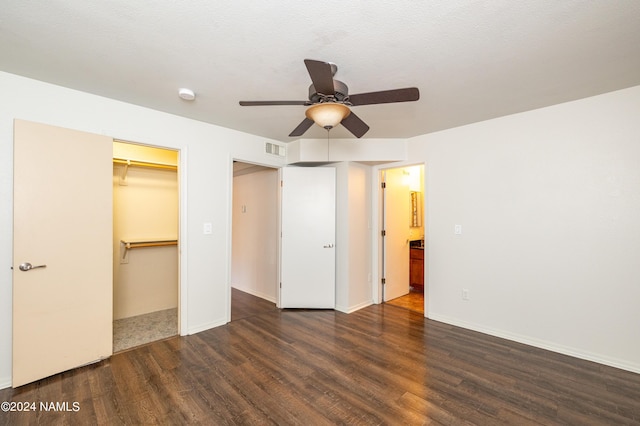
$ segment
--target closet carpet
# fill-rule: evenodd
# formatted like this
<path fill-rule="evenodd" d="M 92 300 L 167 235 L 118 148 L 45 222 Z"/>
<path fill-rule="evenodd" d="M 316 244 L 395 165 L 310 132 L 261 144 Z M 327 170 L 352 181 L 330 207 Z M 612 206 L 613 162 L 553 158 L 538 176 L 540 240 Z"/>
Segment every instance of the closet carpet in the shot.
<path fill-rule="evenodd" d="M 151 342 L 174 336 L 178 334 L 178 327 L 177 308 L 174 308 L 117 320 L 114 321 L 113 332 L 113 353 L 117 352 Z"/>

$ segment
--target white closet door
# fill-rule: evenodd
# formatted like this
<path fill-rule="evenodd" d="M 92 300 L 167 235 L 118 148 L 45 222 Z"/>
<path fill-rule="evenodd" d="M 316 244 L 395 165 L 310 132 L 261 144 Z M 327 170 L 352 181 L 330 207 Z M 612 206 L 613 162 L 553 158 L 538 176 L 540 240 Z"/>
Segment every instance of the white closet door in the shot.
<path fill-rule="evenodd" d="M 280 308 L 303 308 L 334 309 L 335 303 L 335 169 L 327 167 L 304 168 L 300 167 L 284 167 L 282 171 L 282 236 Z"/>

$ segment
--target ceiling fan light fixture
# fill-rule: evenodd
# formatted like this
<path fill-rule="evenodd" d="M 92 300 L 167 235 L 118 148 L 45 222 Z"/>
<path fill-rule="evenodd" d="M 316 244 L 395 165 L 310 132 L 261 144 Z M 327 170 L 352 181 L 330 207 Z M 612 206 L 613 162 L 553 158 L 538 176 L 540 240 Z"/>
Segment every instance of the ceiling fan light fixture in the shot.
<path fill-rule="evenodd" d="M 332 102 L 326 102 L 313 105 L 308 108 L 305 113 L 306 117 L 313 121 L 319 126 L 329 130 L 337 125 L 351 113 L 350 109 L 344 104 Z"/>

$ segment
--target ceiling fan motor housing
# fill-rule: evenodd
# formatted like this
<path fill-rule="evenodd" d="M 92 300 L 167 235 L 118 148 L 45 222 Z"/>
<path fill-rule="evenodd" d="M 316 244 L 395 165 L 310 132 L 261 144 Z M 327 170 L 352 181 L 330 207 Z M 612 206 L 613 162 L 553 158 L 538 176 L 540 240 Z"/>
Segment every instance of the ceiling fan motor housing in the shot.
<path fill-rule="evenodd" d="M 309 99 L 312 104 L 329 101 L 340 102 L 348 102 L 348 86 L 344 83 L 338 80 L 333 80 L 335 94 L 319 94 L 312 83 L 309 87 Z"/>

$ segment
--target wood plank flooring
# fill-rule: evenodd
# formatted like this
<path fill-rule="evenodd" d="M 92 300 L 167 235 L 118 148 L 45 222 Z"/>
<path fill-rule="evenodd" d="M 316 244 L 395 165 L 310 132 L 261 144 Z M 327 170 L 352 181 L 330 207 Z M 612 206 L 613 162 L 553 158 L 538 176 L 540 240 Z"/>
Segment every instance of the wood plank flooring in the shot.
<path fill-rule="evenodd" d="M 389 305 L 374 305 L 348 315 L 330 310 L 268 310 L 192 336 L 170 338 L 115 355 L 102 362 L 57 375 L 20 388 L 0 390 L 0 401 L 79 403 L 79 411 L 0 412 L 0 424 L 216 424 L 328 425 L 333 424 L 480 424 L 611 425 L 640 424 L 640 375 L 635 374 L 428 320 L 414 312 Z"/>
<path fill-rule="evenodd" d="M 274 303 L 262 298 L 253 296 L 235 288 L 232 288 L 232 298 L 231 321 L 234 321 L 265 313 L 274 312 L 278 311 Z"/>
<path fill-rule="evenodd" d="M 416 312 L 423 314 L 424 312 L 424 292 L 411 288 L 408 294 L 399 297 L 386 302 L 388 304 L 395 306 L 401 307 Z"/>

